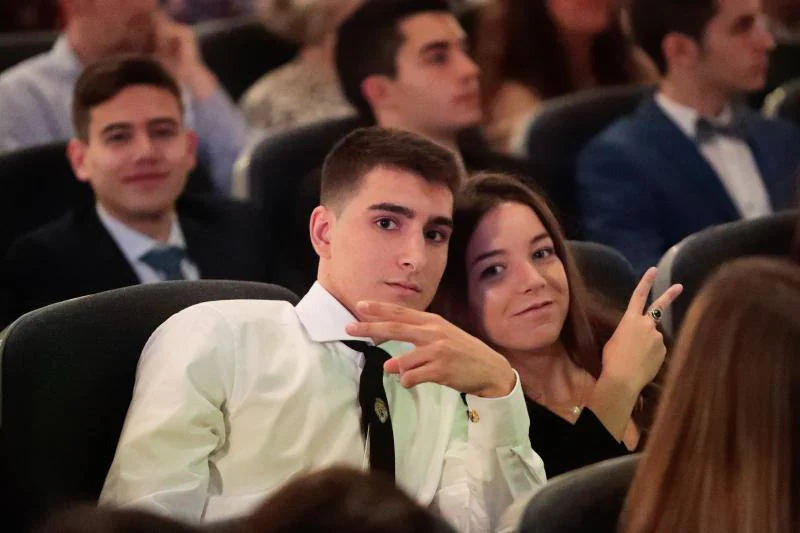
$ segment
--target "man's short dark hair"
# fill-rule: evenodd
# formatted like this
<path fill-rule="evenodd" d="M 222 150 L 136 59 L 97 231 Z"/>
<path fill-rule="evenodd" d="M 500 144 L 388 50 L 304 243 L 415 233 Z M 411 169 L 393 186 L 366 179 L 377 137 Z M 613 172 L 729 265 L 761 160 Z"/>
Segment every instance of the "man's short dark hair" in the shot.
<path fill-rule="evenodd" d="M 719 7 L 718 0 L 630 0 L 630 19 L 633 35 L 636 42 L 652 59 L 662 74 L 666 74 L 668 70 L 667 62 L 663 52 L 663 43 L 666 36 L 671 33 L 680 33 L 692 38 L 699 44 L 703 43 L 705 32 L 709 22 L 717 13 Z"/>
<path fill-rule="evenodd" d="M 322 171 L 320 200 L 321 204 L 338 210 L 357 190 L 364 176 L 375 168 L 380 167 L 409 172 L 429 182 L 446 186 L 455 196 L 460 188 L 463 170 L 459 161 L 453 152 L 413 133 L 376 127 L 356 129 L 339 142 L 326 157 Z"/>
<path fill-rule="evenodd" d="M 450 6 L 446 0 L 367 0 L 339 26 L 335 57 L 337 73 L 344 93 L 348 100 L 364 118 L 374 119 L 373 112 L 361 90 L 361 83 L 370 75 L 383 75 L 391 77 L 396 76 L 396 57 L 399 50 L 405 39 L 398 26 L 407 18 L 425 12 L 442 12 L 451 13 Z"/>
<path fill-rule="evenodd" d="M 74 128 L 79 138 L 85 141 L 89 135 L 90 112 L 94 108 L 110 100 L 129 86 L 142 85 L 151 86 L 166 90 L 175 96 L 182 109 L 181 91 L 175 80 L 157 61 L 145 56 L 119 56 L 97 61 L 86 68 L 77 80 L 73 93 L 72 116 Z"/>

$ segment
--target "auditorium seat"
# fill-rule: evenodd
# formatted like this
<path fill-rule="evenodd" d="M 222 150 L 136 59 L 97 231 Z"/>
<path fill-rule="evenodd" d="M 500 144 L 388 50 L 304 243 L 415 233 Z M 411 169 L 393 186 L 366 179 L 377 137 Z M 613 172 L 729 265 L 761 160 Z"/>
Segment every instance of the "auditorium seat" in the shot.
<path fill-rule="evenodd" d="M 619 516 L 629 487 L 639 460 L 639 453 L 609 460 L 591 465 L 553 478 L 531 499 L 526 508 L 519 529 L 519 533 L 616 533 Z"/>
<path fill-rule="evenodd" d="M 773 118 L 782 118 L 792 121 L 800 127 L 800 77 L 783 85 L 768 95 L 764 103 L 763 112 L 765 116 Z"/>
<path fill-rule="evenodd" d="M 131 397 L 139 355 L 152 332 L 172 314 L 199 302 L 226 299 L 255 299 L 297 301 L 297 296 L 282 287 L 254 282 L 204 280 L 170 282 L 133 286 L 53 304 L 26 314 L 10 325 L 2 334 L 0 398 L 2 405 L 0 427 L 4 440 L 6 468 L 11 471 L 2 479 L 5 494 L 11 498 L 26 524 L 38 518 L 49 509 L 73 500 L 96 502 L 113 457 Z"/>
<path fill-rule="evenodd" d="M 618 251 L 608 246 L 597 243 L 574 241 L 570 241 L 569 246 L 587 286 L 591 291 L 599 295 L 606 302 L 621 310 L 626 309 L 632 294 L 638 282 L 638 278 L 630 262 Z"/>
<path fill-rule="evenodd" d="M 800 212 L 792 210 L 765 217 L 734 222 L 710 228 L 689 236 L 668 250 L 658 264 L 658 274 L 653 290 L 655 297 L 661 294 L 674 283 L 684 284 L 684 291 L 664 314 L 662 325 L 665 331 L 673 336 L 677 335 L 687 309 L 707 278 L 722 264 L 739 257 L 760 255 L 769 256 L 788 257 L 792 248 L 796 226 Z"/>
<path fill-rule="evenodd" d="M 251 17 L 218 20 L 202 23 L 195 26 L 202 55 L 206 64 L 217 77 L 234 101 L 238 100 L 244 92 L 264 74 L 292 59 L 298 50 L 297 45 L 275 35 L 256 19 Z"/>
<path fill-rule="evenodd" d="M 66 156 L 66 142 L 58 142 L 0 154 L 0 257 L 4 256 L 7 249 L 16 238 L 61 216 L 71 209 L 93 203 L 93 195 L 88 185 L 76 179 Z M 211 192 L 213 187 L 207 173 L 201 167 L 192 173 L 186 189 L 188 193 L 203 194 Z"/>
<path fill-rule="evenodd" d="M 565 226 L 572 226 L 577 219 L 575 184 L 576 165 L 579 154 L 588 142 L 618 119 L 633 112 L 647 95 L 652 93 L 653 87 L 642 85 L 621 86 L 595 88 L 548 100 L 531 116 L 523 131 L 517 152 L 533 161 L 545 162 L 556 178 L 556 185 L 551 192 L 551 202 L 560 207 Z"/>

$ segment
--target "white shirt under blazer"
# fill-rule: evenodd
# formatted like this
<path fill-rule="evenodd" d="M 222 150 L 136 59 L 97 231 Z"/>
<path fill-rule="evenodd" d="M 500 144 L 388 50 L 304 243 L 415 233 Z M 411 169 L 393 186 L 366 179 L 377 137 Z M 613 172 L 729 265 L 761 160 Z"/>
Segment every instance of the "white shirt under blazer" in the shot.
<path fill-rule="evenodd" d="M 141 356 L 132 400 L 115 457 L 100 498 L 100 503 L 141 507 L 184 519 L 215 520 L 243 515 L 296 475 L 336 464 L 368 469 L 357 395 L 363 355 L 338 341 L 353 338 L 343 331 L 355 318 L 318 283 L 295 308 L 286 302 L 249 300 L 210 302 L 192 306 L 170 318 L 152 335 Z M 457 390 L 435 384 L 422 384 L 406 390 L 395 375 L 385 375 L 384 380 L 393 425 L 397 484 L 423 505 L 431 506 L 462 532 L 491 532 L 505 509 L 517 498 L 527 496 L 546 482 L 543 463 L 531 448 L 528 434 L 529 420 L 519 380 L 511 394 L 500 399 L 466 396 L 471 418 Z M 391 341 L 382 345 L 391 353 L 402 353 L 412 346 Z"/>

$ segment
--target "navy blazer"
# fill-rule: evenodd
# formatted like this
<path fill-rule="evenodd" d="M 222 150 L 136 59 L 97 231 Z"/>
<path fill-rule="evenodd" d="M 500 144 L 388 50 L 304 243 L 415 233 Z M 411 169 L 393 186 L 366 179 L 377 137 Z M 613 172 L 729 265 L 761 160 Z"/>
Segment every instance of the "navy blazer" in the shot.
<path fill-rule="evenodd" d="M 740 215 L 719 177 L 692 140 L 663 112 L 654 99 L 649 99 L 633 114 L 615 123 L 589 143 L 579 157 L 577 173 L 577 192 L 581 224 L 586 239 L 610 245 L 623 253 L 639 273 L 656 264 L 666 251 L 685 237 L 707 227 L 740 219 Z M 765 119 L 750 111 L 742 111 L 740 117 L 774 210 L 787 209 L 795 204 L 795 183 L 800 167 L 800 130 L 788 122 Z"/>
<path fill-rule="evenodd" d="M 93 206 L 72 212 L 57 220 L 18 239 L 9 249 L 0 269 L 0 307 L 0 322 L 5 325 L 27 311 L 58 301 L 140 283 L 137 274 L 100 220 Z M 268 258 L 270 243 L 269 235 L 260 229 L 262 217 L 250 206 L 227 200 L 212 198 L 184 198 L 179 199 L 177 210 L 189 257 L 197 266 L 203 279 L 225 279 L 255 281 L 270 281 L 270 268 Z"/>

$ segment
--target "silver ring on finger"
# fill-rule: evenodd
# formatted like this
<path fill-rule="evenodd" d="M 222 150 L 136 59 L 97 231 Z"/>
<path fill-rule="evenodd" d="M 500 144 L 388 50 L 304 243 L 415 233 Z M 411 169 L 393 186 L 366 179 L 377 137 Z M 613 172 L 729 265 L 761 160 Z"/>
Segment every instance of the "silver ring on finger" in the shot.
<path fill-rule="evenodd" d="M 662 309 L 658 307 L 653 307 L 648 313 L 648 314 L 656 324 L 660 323 L 663 317 L 663 311 Z"/>

